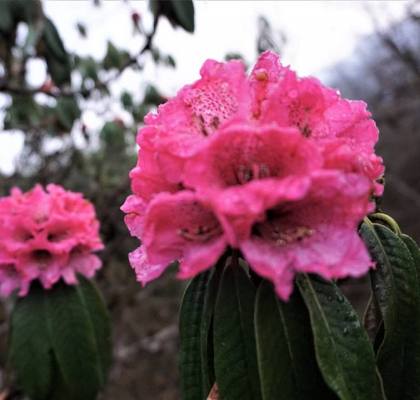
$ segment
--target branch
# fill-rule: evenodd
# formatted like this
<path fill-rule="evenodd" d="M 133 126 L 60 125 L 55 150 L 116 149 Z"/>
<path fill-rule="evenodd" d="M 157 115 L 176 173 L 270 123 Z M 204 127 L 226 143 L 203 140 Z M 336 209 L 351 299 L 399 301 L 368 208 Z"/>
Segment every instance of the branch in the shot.
<path fill-rule="evenodd" d="M 72 97 L 83 94 L 80 90 L 61 89 L 54 87 L 50 90 L 46 90 L 43 85 L 39 87 L 34 87 L 34 88 L 10 84 L 4 79 L 0 79 L 0 92 L 4 92 L 17 95 L 27 95 L 32 96 L 36 94 L 41 93 L 53 98 L 66 97 Z M 152 45 L 154 37 L 155 36 L 158 22 L 158 18 L 155 19 L 152 32 L 146 36 L 146 42 L 137 55 L 130 57 L 120 68 L 115 75 L 104 81 L 97 82 L 93 88 L 89 90 L 87 94 L 90 96 L 93 92 L 95 90 L 101 87 L 105 87 L 118 78 L 129 67 L 138 63 L 138 58 L 152 49 Z"/>
<path fill-rule="evenodd" d="M 370 18 L 376 33 L 381 41 L 382 41 L 383 45 L 387 47 L 391 53 L 413 73 L 416 78 L 420 77 L 420 66 L 412 50 L 406 46 L 400 44 L 396 41 L 392 35 L 381 28 L 377 17 L 371 8 L 366 7 L 367 13 Z M 387 30 L 393 29 L 395 23 Z"/>

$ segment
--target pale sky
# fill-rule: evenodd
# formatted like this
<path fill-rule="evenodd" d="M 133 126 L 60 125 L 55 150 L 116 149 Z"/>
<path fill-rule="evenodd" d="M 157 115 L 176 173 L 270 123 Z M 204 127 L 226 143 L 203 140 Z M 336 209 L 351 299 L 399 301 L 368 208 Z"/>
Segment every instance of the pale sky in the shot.
<path fill-rule="evenodd" d="M 251 63 L 255 62 L 256 54 L 257 20 L 259 15 L 264 15 L 275 30 L 282 30 L 288 39 L 283 56 L 283 63 L 289 64 L 301 75 L 322 75 L 322 71 L 340 61 L 350 57 L 357 43 L 363 36 L 373 31 L 373 26 L 366 10 L 368 6 L 379 14 L 381 24 L 385 26 L 401 18 L 408 1 L 232 1 L 195 0 L 196 32 L 190 35 L 179 28 L 174 30 L 166 20 L 160 21 L 155 41 L 160 50 L 173 55 L 177 63 L 177 69 L 155 68 L 150 62 L 141 76 L 125 72 L 115 88 L 117 92 L 123 87 L 140 92 L 146 81 L 153 81 L 168 96 L 173 95 L 182 85 L 197 80 L 200 65 L 208 58 L 222 60 L 227 52 L 239 52 Z M 98 58 L 103 57 L 108 37 L 118 46 L 125 48 L 134 54 L 143 46 L 142 39 L 138 34 L 133 39 L 130 19 L 130 8 L 139 11 L 147 27 L 151 21 L 146 1 L 134 1 L 124 2 L 116 0 L 103 1 L 100 8 L 93 7 L 92 1 L 45 0 L 44 5 L 45 13 L 53 19 L 63 38 L 67 49 L 85 55 L 91 55 Z M 22 144 L 22 135 L 16 133 L 8 135 L 0 134 L 0 169 L 6 172 L 12 172 L 14 158 Z M 45 78 L 45 68 L 39 63 L 34 63 L 29 82 L 34 85 L 41 85 Z M 75 28 L 77 21 L 83 22 L 88 27 L 88 39 L 81 39 Z M 102 122 L 95 115 L 83 115 L 91 124 L 99 126 Z"/>

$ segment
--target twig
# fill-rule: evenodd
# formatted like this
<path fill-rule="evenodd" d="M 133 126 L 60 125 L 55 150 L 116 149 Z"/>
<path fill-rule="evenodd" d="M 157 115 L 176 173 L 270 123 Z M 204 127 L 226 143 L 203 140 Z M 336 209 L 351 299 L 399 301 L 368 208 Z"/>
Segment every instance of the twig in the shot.
<path fill-rule="evenodd" d="M 5 92 L 18 95 L 33 95 L 41 93 L 53 98 L 66 97 L 72 97 L 83 93 L 79 90 L 74 90 L 53 88 L 52 90 L 45 90 L 43 86 L 33 88 L 9 84 L 5 79 L 0 80 L 0 92 Z M 93 88 L 88 91 L 89 97 L 95 89 L 106 86 L 119 77 L 130 66 L 138 63 L 138 58 L 152 49 L 153 38 L 155 37 L 158 22 L 158 18 L 155 19 L 152 32 L 146 36 L 146 41 L 144 45 L 137 55 L 130 57 L 119 69 L 115 75 L 104 81 L 98 81 Z"/>

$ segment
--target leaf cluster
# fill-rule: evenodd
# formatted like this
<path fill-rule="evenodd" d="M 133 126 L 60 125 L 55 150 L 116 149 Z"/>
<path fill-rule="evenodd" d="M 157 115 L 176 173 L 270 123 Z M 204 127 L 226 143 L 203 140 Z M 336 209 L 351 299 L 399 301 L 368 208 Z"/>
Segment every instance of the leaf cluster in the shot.
<path fill-rule="evenodd" d="M 235 255 L 226 262 L 222 259 L 212 271 L 205 272 L 192 280 L 185 293 L 180 317 L 181 349 L 180 361 L 183 396 L 185 400 L 206 399 L 212 388 L 217 387 L 221 400 L 247 399 L 252 400 L 310 399 L 371 400 L 411 400 L 420 398 L 419 370 L 420 366 L 420 249 L 410 237 L 401 233 L 395 222 L 385 214 L 375 214 L 361 226 L 360 232 L 377 267 L 371 271 L 372 293 L 363 322 L 336 282 L 326 281 L 314 275 L 298 274 L 295 291 L 288 302 L 282 302 L 275 293 L 272 284 L 256 276 L 242 260 L 238 263 Z"/>

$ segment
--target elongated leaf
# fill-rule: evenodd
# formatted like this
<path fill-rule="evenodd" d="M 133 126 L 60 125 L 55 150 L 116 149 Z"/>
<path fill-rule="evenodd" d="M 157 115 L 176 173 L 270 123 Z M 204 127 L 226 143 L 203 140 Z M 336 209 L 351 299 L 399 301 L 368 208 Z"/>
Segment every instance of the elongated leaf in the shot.
<path fill-rule="evenodd" d="M 52 21 L 46 17 L 44 29 L 41 39 L 42 44 L 45 46 L 46 52 L 45 56 L 48 70 L 54 82 L 58 85 L 66 84 L 71 82 L 71 69 L 70 58 L 64 47 L 64 45 L 57 29 Z"/>
<path fill-rule="evenodd" d="M 2 0 L 4 1 L 0 1 L 0 33 L 7 35 L 11 34 L 14 28 L 12 9 L 12 1 L 10 0 Z"/>
<path fill-rule="evenodd" d="M 201 353 L 202 375 L 202 381 L 204 398 L 206 399 L 215 381 L 214 362 L 213 335 L 213 330 L 212 332 L 214 311 L 218 289 L 220 281 L 220 275 L 223 270 L 224 262 L 226 260 L 222 260 L 212 272 L 206 291 L 204 301 L 203 312 L 200 331 L 201 341 Z"/>
<path fill-rule="evenodd" d="M 70 132 L 73 126 L 75 120 L 79 118 L 81 114 L 81 111 L 78 105 L 76 98 L 72 97 L 60 97 L 57 101 L 56 110 L 57 116 L 59 121 L 66 132 Z"/>
<path fill-rule="evenodd" d="M 261 399 L 256 353 L 256 347 L 253 323 L 255 291 L 254 287 L 243 268 L 238 265 L 228 265 L 223 272 L 216 302 L 213 328 L 214 340 L 214 355 L 216 379 L 221 399 L 228 400 L 257 400 Z"/>
<path fill-rule="evenodd" d="M 34 284 L 26 297 L 18 299 L 13 311 L 11 319 L 10 348 L 9 356 L 17 375 L 19 386 L 34 400 L 43 400 L 47 399 L 51 389 L 52 383 L 52 353 L 47 325 L 46 326 L 45 291 L 38 285 Z"/>
<path fill-rule="evenodd" d="M 127 52 L 125 51 L 119 50 L 111 41 L 107 41 L 107 51 L 105 56 L 103 60 L 103 65 L 106 70 L 108 70 L 114 68 L 119 69 L 127 60 L 129 56 Z"/>
<path fill-rule="evenodd" d="M 298 278 L 298 285 L 310 315 L 317 361 L 325 381 L 341 400 L 365 400 L 380 399 L 379 386 L 376 374 L 375 356 L 368 337 L 361 324 L 356 312 L 334 283 L 323 281 L 303 275 Z"/>
<path fill-rule="evenodd" d="M 173 8 L 175 16 L 176 14 L 177 23 L 188 32 L 194 32 L 195 25 L 194 20 L 194 6 L 192 0 L 185 0 L 181 1 L 177 0 L 170 0 Z"/>
<path fill-rule="evenodd" d="M 51 343 L 58 366 L 62 385 L 62 390 L 54 395 L 60 399 L 79 399 L 84 400 L 95 399 L 98 391 L 104 381 L 104 375 L 100 357 L 98 353 L 98 345 L 91 315 L 86 306 L 87 302 L 82 290 L 76 286 L 68 286 L 60 284 L 48 293 L 46 304 L 47 318 L 50 331 Z"/>
<path fill-rule="evenodd" d="M 205 271 L 193 279 L 189 284 L 184 294 L 180 314 L 180 333 L 181 345 L 180 358 L 181 378 L 182 400 L 197 400 L 205 398 L 203 391 L 202 360 L 201 359 L 201 330 L 204 304 L 206 292 L 211 275 L 211 271 Z"/>
<path fill-rule="evenodd" d="M 112 359 L 112 345 L 111 330 L 108 312 L 101 294 L 93 282 L 81 276 L 78 277 L 80 284 L 77 288 L 84 306 L 88 312 L 93 331 L 95 342 L 96 351 L 98 355 L 98 364 L 100 375 L 100 384 L 101 388 L 105 384 Z"/>
<path fill-rule="evenodd" d="M 388 228 L 378 224 L 365 224 L 361 227 L 361 233 L 368 247 L 372 257 L 376 262 L 376 269 L 371 273 L 373 288 L 384 322 L 384 336 L 377 355 L 378 366 L 382 376 L 386 393 L 389 400 L 404 399 L 420 399 L 420 322 L 420 287 L 418 273 L 413 258 L 417 257 L 416 250 L 417 246 L 405 235 L 402 239 Z"/>
<path fill-rule="evenodd" d="M 80 276 L 80 284 L 76 286 L 68 286 L 63 283 L 59 283 L 49 290 L 44 290 L 39 284 L 33 284 L 28 295 L 17 301 L 12 317 L 10 357 L 23 391 L 35 400 L 86 400 L 95 399 L 100 388 L 104 385 L 111 360 L 111 339 L 108 315 L 100 294 L 92 283 Z"/>
<path fill-rule="evenodd" d="M 420 375 L 420 249 L 414 240 L 410 237 L 402 233 L 401 237 L 411 254 L 414 264 L 415 273 L 413 277 L 416 282 L 416 291 L 417 295 L 416 314 L 412 320 L 413 325 L 411 331 L 411 344 L 409 350 L 410 354 L 407 360 L 408 364 L 407 369 L 411 371 L 411 377 L 415 377 L 417 376 L 417 380 L 407 382 L 410 386 L 405 388 L 406 392 L 406 399 L 420 399 L 420 379 L 418 379 Z"/>
<path fill-rule="evenodd" d="M 188 32 L 194 32 L 195 25 L 194 20 L 194 5 L 192 0 L 150 0 L 150 8 L 156 20 L 161 16 L 165 16 L 174 27 L 180 26 Z"/>
<path fill-rule="evenodd" d="M 257 345 L 258 363 L 260 375 L 262 396 L 264 400 L 306 400 L 311 398 L 324 400 L 337 398 L 326 386 L 321 375 L 316 362 L 309 316 L 304 303 L 298 291 L 294 293 L 287 303 L 281 302 L 277 297 L 270 283 L 264 281 L 257 291 L 255 311 L 255 324 Z"/>
<path fill-rule="evenodd" d="M 52 56 L 59 61 L 63 63 L 66 63 L 68 59 L 68 55 L 64 47 L 64 45 L 59 33 L 55 25 L 51 19 L 47 18 L 45 20 L 45 24 L 43 37 L 45 41 L 45 45 Z"/>

